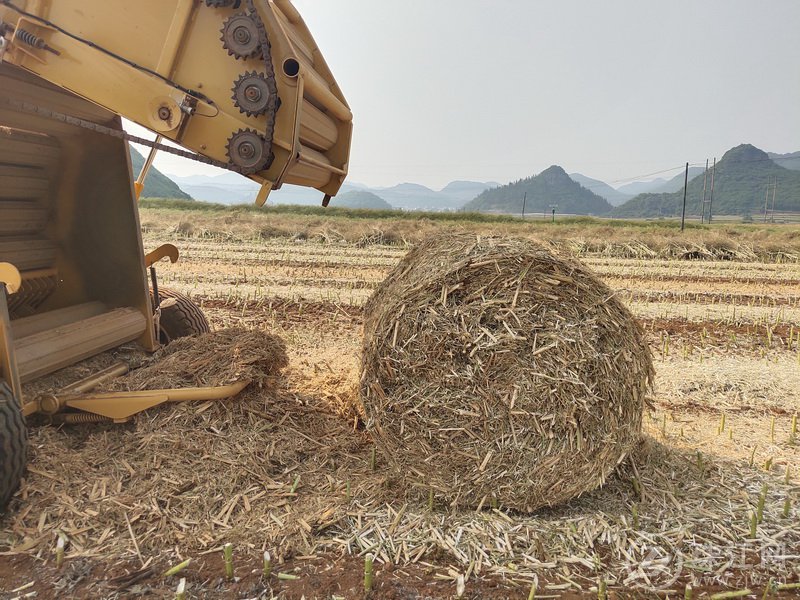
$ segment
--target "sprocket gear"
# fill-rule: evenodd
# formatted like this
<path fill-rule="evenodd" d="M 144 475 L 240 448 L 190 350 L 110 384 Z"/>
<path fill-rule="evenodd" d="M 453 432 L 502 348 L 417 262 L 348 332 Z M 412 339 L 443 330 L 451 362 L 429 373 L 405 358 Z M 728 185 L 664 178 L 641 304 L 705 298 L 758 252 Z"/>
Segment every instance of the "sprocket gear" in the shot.
<path fill-rule="evenodd" d="M 233 94 L 232 99 L 241 112 L 251 116 L 256 116 L 275 109 L 277 100 L 277 86 L 275 80 L 267 78 L 265 74 L 253 71 L 245 73 L 238 78 L 232 89 Z"/>
<path fill-rule="evenodd" d="M 261 135 L 257 131 L 250 129 L 241 129 L 229 138 L 226 148 L 227 155 L 231 163 L 237 166 L 242 174 L 247 175 L 268 169 L 274 159 L 274 155 L 271 151 L 271 144 Z"/>
<path fill-rule="evenodd" d="M 223 46 L 237 59 L 259 57 L 264 60 L 263 73 L 247 72 L 245 76 L 256 76 L 264 79 L 270 92 L 264 116 L 266 123 L 263 135 L 252 129 L 241 129 L 230 137 L 226 148 L 230 168 L 247 175 L 271 168 L 276 156 L 272 151 L 276 120 L 276 115 L 281 103 L 278 94 L 270 43 L 266 27 L 256 7 L 256 0 L 241 0 L 247 12 L 234 15 L 225 22 L 222 31 Z M 261 90 L 263 99 L 263 88 L 256 88 Z"/>
<path fill-rule="evenodd" d="M 236 14 L 226 20 L 221 31 L 223 46 L 229 54 L 238 59 L 258 58 L 263 56 L 261 35 L 259 24 L 250 16 L 246 14 Z"/>

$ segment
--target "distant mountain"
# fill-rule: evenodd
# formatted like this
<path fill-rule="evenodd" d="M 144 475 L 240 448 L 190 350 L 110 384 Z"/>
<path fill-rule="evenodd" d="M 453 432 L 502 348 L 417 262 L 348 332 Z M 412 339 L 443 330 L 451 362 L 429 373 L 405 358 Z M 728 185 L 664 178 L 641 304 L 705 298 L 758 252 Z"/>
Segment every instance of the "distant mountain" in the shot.
<path fill-rule="evenodd" d="M 403 183 L 392 187 L 369 189 L 388 202 L 395 208 L 409 211 L 430 210 L 434 211 L 449 210 L 454 210 L 460 207 L 464 202 L 452 199 L 448 196 L 419 184 L 409 183 Z"/>
<path fill-rule="evenodd" d="M 606 199 L 585 188 L 571 179 L 560 166 L 552 166 L 538 175 L 484 192 L 466 205 L 463 210 L 483 212 L 493 211 L 516 214 L 521 212 L 524 194 L 527 193 L 526 212 L 531 213 L 549 212 L 552 204 L 558 205 L 557 212 L 561 214 L 594 215 L 608 214 L 613 208 Z"/>
<path fill-rule="evenodd" d="M 247 178 L 237 173 L 231 171 L 227 171 L 216 175 L 204 175 L 176 176 L 168 175 L 171 179 L 184 185 L 219 185 L 217 186 L 231 185 L 235 186 L 242 185 L 247 185 L 258 188 L 258 184 Z"/>
<path fill-rule="evenodd" d="M 454 211 L 459 209 L 482 192 L 500 184 L 465 181 L 455 181 L 450 183 L 440 191 L 435 191 L 422 185 L 411 183 L 404 183 L 388 188 L 378 188 L 370 190 L 384 199 L 396 208 L 408 211 Z"/>
<path fill-rule="evenodd" d="M 681 172 L 652 191 L 654 193 L 671 193 L 683 190 L 686 176 L 685 170 L 682 170 Z M 704 173 L 706 167 L 690 167 L 688 175 L 689 181 L 691 181 L 696 177 Z M 709 176 L 711 169 L 709 166 Z"/>
<path fill-rule="evenodd" d="M 196 199 L 200 201 L 227 204 L 253 203 L 259 190 L 258 184 L 234 173 L 229 175 L 209 176 L 199 175 L 187 177 L 172 176 L 173 180 Z"/>
<path fill-rule="evenodd" d="M 188 194 L 171 180 L 159 171 L 155 167 L 151 167 L 145 180 L 145 184 L 141 196 L 143 198 L 159 198 L 193 200 L 192 196 Z M 144 164 L 145 160 L 143 156 L 134 148 L 129 145 L 134 179 L 137 178 Z"/>
<path fill-rule="evenodd" d="M 402 183 L 392 187 L 386 188 L 378 188 L 374 191 L 395 207 L 410 210 L 420 209 L 431 205 L 435 203 L 437 199 L 437 192 L 423 185 L 412 183 Z"/>
<path fill-rule="evenodd" d="M 766 185 L 771 178 L 777 177 L 778 185 L 775 207 L 776 211 L 800 211 L 800 172 L 790 170 L 778 165 L 763 151 L 749 144 L 743 144 L 728 151 L 716 165 L 713 203 L 713 215 L 756 215 L 763 213 Z M 680 190 L 673 193 L 642 194 L 613 210 L 613 216 L 639 218 L 680 216 L 684 193 Z M 698 175 L 691 180 L 688 187 L 687 215 L 699 215 L 703 186 L 703 175 Z"/>
<path fill-rule="evenodd" d="M 631 197 L 644 193 L 648 193 L 655 192 L 669 181 L 661 177 L 650 181 L 638 181 L 623 185 L 617 188 L 617 191 L 628 195 Z"/>
<path fill-rule="evenodd" d="M 800 170 L 800 151 L 797 152 L 784 154 L 768 153 L 768 156 L 778 165 L 791 170 Z"/>
<path fill-rule="evenodd" d="M 443 188 L 440 193 L 446 196 L 452 200 L 458 202 L 465 204 L 486 190 L 501 186 L 501 184 L 494 182 L 453 181 Z"/>
<path fill-rule="evenodd" d="M 179 176 L 171 176 L 173 180 L 196 199 L 200 201 L 218 203 L 231 205 L 236 204 L 252 204 L 255 200 L 260 188 L 259 184 L 241 175 L 231 172 L 213 176 L 205 175 Z M 319 205 L 324 195 L 315 190 L 298 186 L 287 185 L 279 190 L 272 192 L 269 198 L 269 203 L 280 204 Z M 343 188 L 344 192 L 355 189 L 352 185 L 346 184 Z"/>
<path fill-rule="evenodd" d="M 353 191 L 364 191 L 369 192 L 390 204 L 392 208 L 405 210 L 450 211 L 459 209 L 467 202 L 485 190 L 500 185 L 495 183 L 486 183 L 458 181 L 449 184 L 441 191 L 436 191 L 418 184 L 406 183 L 387 188 L 374 188 L 355 182 L 348 182 L 343 185 L 340 195 Z M 201 201 L 228 204 L 253 203 L 259 190 L 259 185 L 245 177 L 234 173 L 225 173 L 218 175 L 171 176 L 173 180 L 196 199 Z M 324 195 L 313 189 L 290 185 L 285 185 L 279 190 L 272 192 L 268 202 L 275 204 L 319 205 Z"/>
<path fill-rule="evenodd" d="M 392 206 L 387 202 L 378 196 L 365 190 L 354 190 L 339 195 L 331 201 L 331 206 L 336 207 L 356 209 L 387 210 L 392 210 Z"/>
<path fill-rule="evenodd" d="M 638 194 L 647 193 L 672 193 L 683 189 L 685 180 L 685 171 L 682 171 L 669 180 L 663 178 L 659 178 L 649 181 L 640 181 L 627 184 L 619 187 L 617 191 L 626 194 L 631 198 Z M 698 175 L 704 173 L 705 167 L 689 167 L 689 179 L 690 181 Z"/>
<path fill-rule="evenodd" d="M 578 183 L 587 189 L 604 198 L 613 206 L 617 206 L 632 198 L 633 196 L 622 192 L 615 189 L 606 183 L 602 181 L 588 177 L 578 173 L 573 173 L 569 175 L 572 180 Z"/>

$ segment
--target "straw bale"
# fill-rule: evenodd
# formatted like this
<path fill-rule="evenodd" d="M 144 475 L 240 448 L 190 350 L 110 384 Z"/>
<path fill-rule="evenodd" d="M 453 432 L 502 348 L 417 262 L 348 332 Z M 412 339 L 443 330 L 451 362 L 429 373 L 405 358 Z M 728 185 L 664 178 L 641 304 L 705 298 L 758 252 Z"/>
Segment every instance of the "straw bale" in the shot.
<path fill-rule="evenodd" d="M 654 374 L 650 352 L 638 323 L 612 292 L 579 262 L 557 256 L 532 241 L 449 233 L 426 240 L 408 254 L 371 298 L 365 309 L 365 331 L 361 380 L 361 400 L 377 444 L 408 491 L 425 498 L 432 487 L 436 497 L 463 507 L 501 505 L 523 511 L 559 504 L 601 486 L 640 438 L 642 415 Z"/>

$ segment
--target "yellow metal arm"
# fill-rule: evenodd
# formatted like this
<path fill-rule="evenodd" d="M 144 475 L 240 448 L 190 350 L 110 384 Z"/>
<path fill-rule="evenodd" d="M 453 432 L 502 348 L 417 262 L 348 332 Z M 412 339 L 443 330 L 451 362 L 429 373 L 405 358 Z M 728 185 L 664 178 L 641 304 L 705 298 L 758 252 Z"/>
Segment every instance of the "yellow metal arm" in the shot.
<path fill-rule="evenodd" d="M 176 246 L 169 244 L 164 244 L 146 255 L 145 258 L 145 264 L 148 268 L 163 259 L 168 257 L 173 264 L 177 262 L 179 258 L 179 251 Z"/>
<path fill-rule="evenodd" d="M 13 294 L 20 290 L 22 280 L 21 274 L 18 269 L 12 264 L 4 262 L 0 262 L 0 283 L 4 284 L 9 294 Z"/>
<path fill-rule="evenodd" d="M 21 285 L 21 276 L 17 268 L 9 263 L 0 263 L 0 377 L 6 379 L 16 397 L 22 402 L 22 389 L 18 369 L 7 301 L 7 291 L 12 294 L 17 292 Z"/>
<path fill-rule="evenodd" d="M 212 6 L 197 0 L 106 0 L 88 3 L 84 0 L 37 1 L 8 0 L 0 4 L 0 29 L 5 30 L 3 61 L 14 64 L 55 85 L 75 93 L 174 142 L 216 165 L 232 167 L 272 190 L 286 183 L 316 188 L 325 194 L 336 195 L 347 175 L 352 129 L 352 113 L 310 32 L 290 0 L 244 0 Z M 135 187 L 138 195 L 144 180 L 138 180 Z"/>
<path fill-rule="evenodd" d="M 67 407 L 78 409 L 112 419 L 117 420 L 125 419 L 145 410 L 167 402 L 204 401 L 212 401 L 225 399 L 238 395 L 251 381 L 242 381 L 230 385 L 217 387 L 143 391 L 135 392 L 118 392 L 94 394 L 83 396 L 63 397 L 59 398 L 59 403 Z"/>

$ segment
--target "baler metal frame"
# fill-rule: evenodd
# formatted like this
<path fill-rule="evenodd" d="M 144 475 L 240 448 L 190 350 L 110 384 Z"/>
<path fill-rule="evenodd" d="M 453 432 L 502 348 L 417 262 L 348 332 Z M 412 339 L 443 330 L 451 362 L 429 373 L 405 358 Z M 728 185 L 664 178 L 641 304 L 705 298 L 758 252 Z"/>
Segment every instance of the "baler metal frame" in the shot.
<path fill-rule="evenodd" d="M 241 173 L 262 185 L 255 201 L 261 206 L 271 191 L 286 183 L 315 188 L 324 195 L 323 206 L 338 192 L 348 172 L 353 115 L 306 25 L 289 0 L 0 0 L 0 511 L 20 484 L 26 459 L 27 437 L 23 416 L 38 414 L 60 423 L 124 422 L 139 412 L 166 402 L 217 400 L 237 395 L 250 383 L 246 380 L 218 387 L 103 393 L 94 390 L 129 369 L 121 362 L 56 391 L 24 398 L 22 385 L 132 341 L 149 352 L 157 350 L 171 314 L 169 339 L 208 331 L 207 320 L 187 296 L 158 289 L 155 263 L 180 259 L 178 249 L 168 243 L 145 255 L 138 212 L 138 198 L 157 149 Z M 152 149 L 137 180 L 132 172 L 128 142 L 142 143 Z M 156 133 L 155 141 L 129 135 L 123 130 L 122 116 Z"/>

